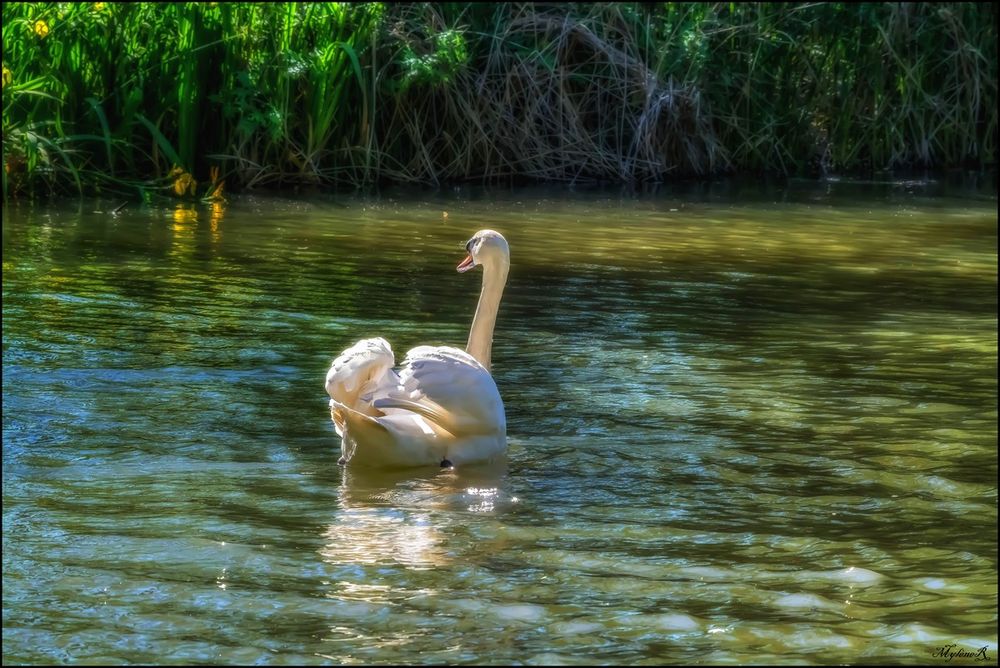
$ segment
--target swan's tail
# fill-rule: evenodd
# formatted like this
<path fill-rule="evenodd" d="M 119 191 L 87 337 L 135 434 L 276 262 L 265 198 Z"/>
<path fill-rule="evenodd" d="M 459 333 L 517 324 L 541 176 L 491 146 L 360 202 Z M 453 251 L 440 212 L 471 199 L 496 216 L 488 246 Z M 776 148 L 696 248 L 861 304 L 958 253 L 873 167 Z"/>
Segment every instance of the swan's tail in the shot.
<path fill-rule="evenodd" d="M 386 340 L 381 338 L 363 339 L 346 350 L 334 360 L 326 376 L 325 388 L 332 401 L 372 416 L 381 414 L 371 406 L 372 397 L 383 384 L 390 383 L 394 358 L 391 348 Z M 339 434 L 342 427 L 335 418 Z"/>

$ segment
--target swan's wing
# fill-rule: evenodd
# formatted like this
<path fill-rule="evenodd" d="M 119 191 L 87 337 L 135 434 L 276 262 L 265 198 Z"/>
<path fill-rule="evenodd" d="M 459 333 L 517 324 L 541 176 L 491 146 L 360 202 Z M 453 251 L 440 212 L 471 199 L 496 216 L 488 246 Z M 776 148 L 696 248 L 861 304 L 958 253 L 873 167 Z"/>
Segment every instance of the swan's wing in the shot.
<path fill-rule="evenodd" d="M 339 429 L 342 437 L 342 463 L 350 462 L 356 466 L 384 468 L 437 464 L 447 457 L 452 440 L 442 431 L 431 425 L 418 415 L 411 412 L 390 410 L 389 414 L 372 417 L 349 408 L 335 400 L 331 400 L 332 411 L 338 416 L 342 425 Z"/>
<path fill-rule="evenodd" d="M 409 351 L 394 387 L 382 386 L 373 403 L 375 408 L 388 414 L 400 410 L 412 412 L 438 425 L 457 437 L 467 436 L 505 434 L 505 417 L 502 401 L 495 383 L 489 372 L 467 352 L 452 347 L 420 346 Z"/>
<path fill-rule="evenodd" d="M 394 362 L 394 356 L 389 343 L 384 339 L 380 337 L 362 340 L 346 350 L 334 360 L 326 376 L 325 388 L 332 401 L 369 415 L 378 414 L 370 407 L 373 398 L 383 386 L 395 386 L 397 378 L 392 369 Z"/>

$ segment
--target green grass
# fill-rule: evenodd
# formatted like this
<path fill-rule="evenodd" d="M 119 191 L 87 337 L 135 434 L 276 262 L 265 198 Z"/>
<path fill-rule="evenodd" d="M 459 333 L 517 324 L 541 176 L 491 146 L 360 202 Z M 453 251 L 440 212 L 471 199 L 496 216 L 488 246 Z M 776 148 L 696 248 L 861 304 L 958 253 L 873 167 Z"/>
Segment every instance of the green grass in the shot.
<path fill-rule="evenodd" d="M 96 191 L 176 197 L 178 174 L 191 174 L 202 185 L 182 196 L 202 196 L 212 187 L 208 173 L 219 167 L 229 189 L 309 184 L 436 183 L 461 180 L 493 182 L 515 179 L 642 181 L 738 172 L 810 175 L 920 168 L 995 166 L 997 139 L 997 9 L 994 3 L 572 3 L 568 4 L 394 3 L 8 3 L 3 4 L 3 195 Z"/>

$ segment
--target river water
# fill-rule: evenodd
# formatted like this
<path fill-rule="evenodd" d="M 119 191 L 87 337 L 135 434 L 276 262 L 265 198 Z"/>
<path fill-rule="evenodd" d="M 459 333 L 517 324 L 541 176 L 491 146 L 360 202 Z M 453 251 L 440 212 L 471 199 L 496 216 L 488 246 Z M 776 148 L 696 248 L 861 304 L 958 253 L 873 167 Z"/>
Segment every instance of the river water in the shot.
<path fill-rule="evenodd" d="M 648 194 L 535 189 L 296 199 L 242 196 L 225 204 L 133 205 L 114 215 L 112 201 L 6 205 L 3 214 L 3 663 L 542 663 L 609 664 L 712 663 L 997 663 L 997 193 L 949 192 L 919 183 L 778 186 L 763 190 L 717 184 Z M 400 358 L 414 344 L 464 344 L 478 292 L 479 272 L 455 273 L 466 239 L 479 228 L 499 229 L 511 243 L 512 267 L 493 346 L 494 374 L 506 406 L 510 450 L 504 466 L 378 474 L 342 469 L 322 383 L 332 357 L 362 337 L 385 336 Z"/>

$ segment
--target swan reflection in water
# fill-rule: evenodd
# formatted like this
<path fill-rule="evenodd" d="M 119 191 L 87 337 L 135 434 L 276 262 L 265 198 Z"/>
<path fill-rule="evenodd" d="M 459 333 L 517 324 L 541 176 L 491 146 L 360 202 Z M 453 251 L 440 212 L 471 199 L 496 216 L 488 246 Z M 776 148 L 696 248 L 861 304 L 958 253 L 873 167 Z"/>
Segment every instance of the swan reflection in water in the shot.
<path fill-rule="evenodd" d="M 429 472 L 367 470 L 343 468 L 336 517 L 324 532 L 325 545 L 319 550 L 322 557 L 329 564 L 398 564 L 417 569 L 437 567 L 452 561 L 454 545 L 445 546 L 448 527 L 461 523 L 464 513 L 493 513 L 518 502 L 505 488 L 507 467 L 505 460 L 498 463 Z"/>

